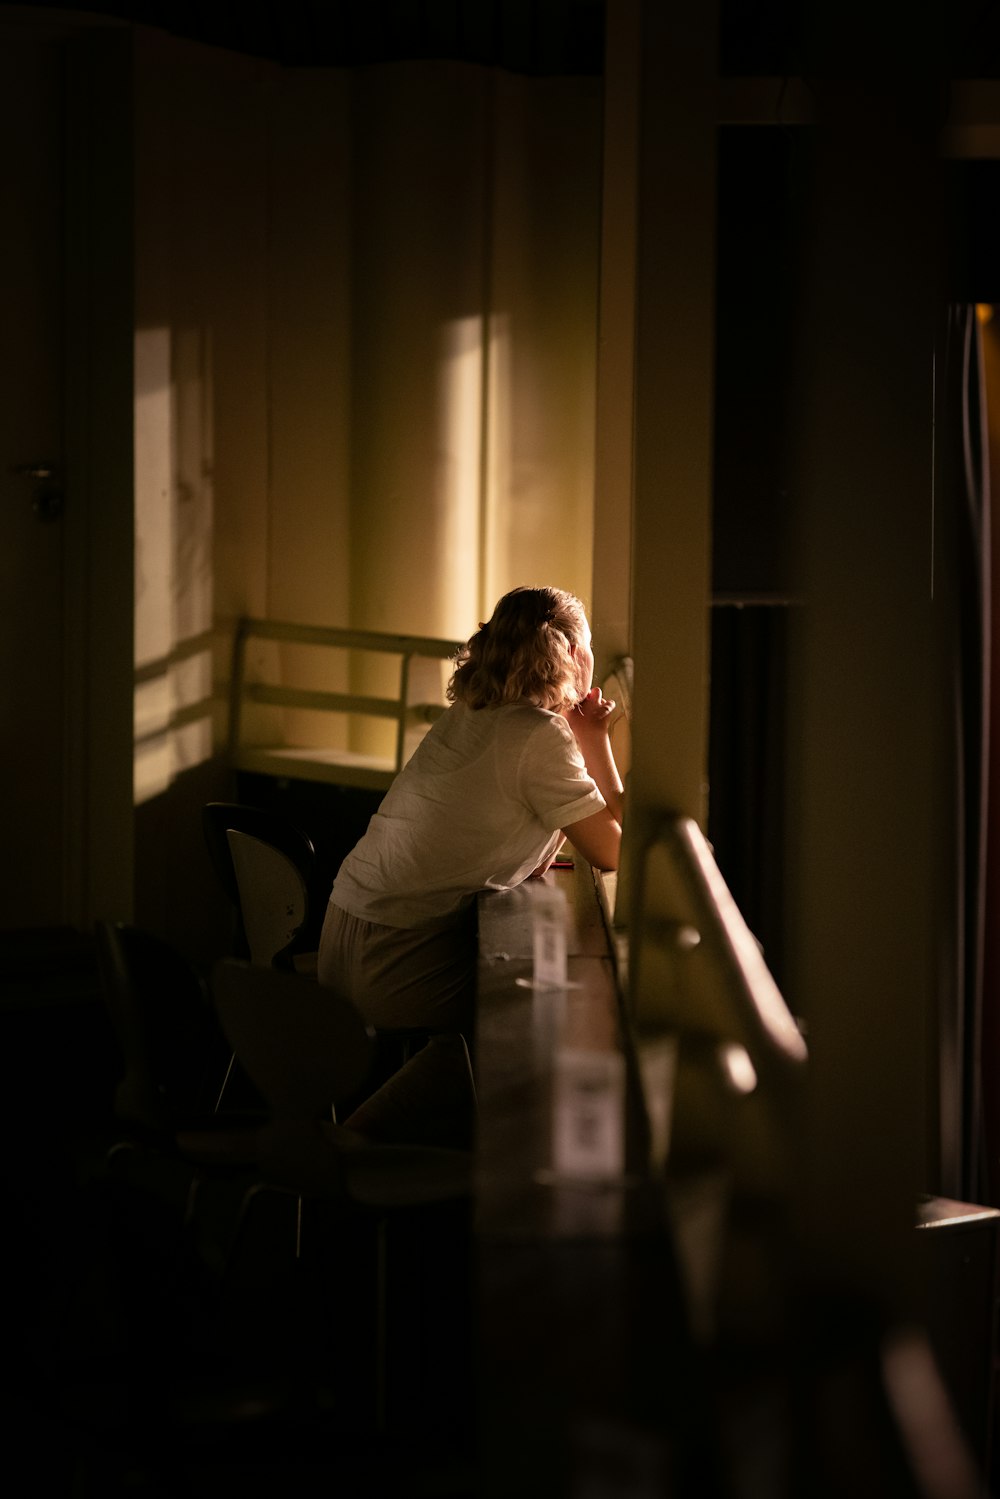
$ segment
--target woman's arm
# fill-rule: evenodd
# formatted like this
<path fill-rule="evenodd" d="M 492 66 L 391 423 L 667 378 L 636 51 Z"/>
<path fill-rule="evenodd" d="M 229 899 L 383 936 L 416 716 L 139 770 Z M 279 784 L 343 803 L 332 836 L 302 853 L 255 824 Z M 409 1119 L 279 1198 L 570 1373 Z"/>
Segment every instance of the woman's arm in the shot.
<path fill-rule="evenodd" d="M 610 717 L 616 703 L 612 700 L 604 699 L 598 687 L 593 687 L 578 704 L 566 713 L 566 718 L 574 734 L 588 770 L 601 793 L 613 818 L 621 824 L 623 810 L 623 784 L 614 759 L 609 735 Z"/>
<path fill-rule="evenodd" d="M 619 866 L 621 839 L 621 825 L 606 807 L 566 827 L 565 836 L 575 849 L 597 869 L 608 871 L 617 870 Z"/>
<path fill-rule="evenodd" d="M 605 800 L 606 808 L 567 827 L 564 835 L 578 851 L 599 869 L 616 870 L 619 862 L 623 808 L 623 784 L 615 762 L 609 736 L 610 716 L 615 706 L 614 701 L 603 698 L 599 688 L 593 687 L 577 705 L 566 713 L 567 721 L 572 729 L 589 772 Z"/>

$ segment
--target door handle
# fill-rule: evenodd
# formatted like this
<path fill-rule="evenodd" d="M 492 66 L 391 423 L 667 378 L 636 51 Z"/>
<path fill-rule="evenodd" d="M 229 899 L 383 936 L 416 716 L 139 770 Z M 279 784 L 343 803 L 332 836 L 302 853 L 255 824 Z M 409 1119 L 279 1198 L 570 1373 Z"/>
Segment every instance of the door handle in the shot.
<path fill-rule="evenodd" d="M 50 521 L 61 516 L 64 504 L 64 495 L 57 464 L 39 461 L 12 466 L 12 472 L 17 476 L 29 479 L 32 485 L 32 508 L 41 521 Z"/>

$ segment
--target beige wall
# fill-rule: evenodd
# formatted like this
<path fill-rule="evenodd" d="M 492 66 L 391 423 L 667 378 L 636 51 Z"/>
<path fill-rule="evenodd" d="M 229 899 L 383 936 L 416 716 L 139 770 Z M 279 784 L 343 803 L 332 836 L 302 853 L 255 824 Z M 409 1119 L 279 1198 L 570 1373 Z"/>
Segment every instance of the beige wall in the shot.
<path fill-rule="evenodd" d="M 350 84 L 346 74 L 330 70 L 277 71 L 267 85 L 266 212 L 268 491 L 266 544 L 267 584 L 264 612 L 268 617 L 324 626 L 350 623 L 351 593 L 350 523 L 352 434 L 350 409 L 352 221 Z M 288 645 L 281 648 L 281 676 L 289 685 L 330 690 L 347 686 L 347 663 L 342 654 Z M 346 742 L 346 725 L 340 717 L 288 710 L 282 728 L 291 740 L 303 745 Z"/>
<path fill-rule="evenodd" d="M 214 617 L 265 611 L 268 598 L 268 477 L 266 215 L 264 68 L 142 31 L 136 38 L 135 134 L 136 242 L 135 328 L 137 369 L 136 506 L 136 597 L 137 667 L 164 663 L 155 681 L 163 701 L 151 708 L 146 734 L 167 723 L 178 697 L 166 660 L 180 641 L 211 628 Z M 149 739 L 147 754 L 165 762 L 150 766 L 146 789 L 142 750 L 137 756 L 137 798 L 158 790 L 183 766 L 184 754 L 166 728 L 164 745 Z M 199 759 L 211 750 L 211 737 L 192 750 Z M 179 598 L 197 597 L 197 606 L 178 611 Z"/>
<path fill-rule="evenodd" d="M 314 623 L 461 637 L 498 592 L 518 582 L 551 579 L 588 596 L 591 552 L 600 173 L 600 87 L 596 80 L 526 80 L 464 65 L 398 65 L 341 72 L 277 69 L 144 34 L 138 50 L 138 328 L 200 336 L 207 426 L 201 439 L 214 516 L 213 607 L 222 618 L 250 612 Z"/>
<path fill-rule="evenodd" d="M 201 803 L 231 793 L 231 781 L 212 749 L 224 732 L 224 714 L 211 706 L 212 685 L 229 667 L 224 642 L 213 654 L 211 630 L 216 616 L 266 608 L 268 577 L 265 540 L 268 526 L 266 366 L 266 125 L 263 66 L 140 30 L 135 36 L 135 347 L 136 351 L 135 560 L 137 745 L 135 759 L 136 920 L 177 942 L 190 956 L 208 959 L 225 946 L 229 916 L 206 855 L 200 824 Z M 198 715 L 189 725 L 178 720 L 187 710 Z M 176 657 L 187 648 L 195 653 L 182 664 Z"/>
<path fill-rule="evenodd" d="M 355 162 L 352 524 L 353 624 L 462 639 L 502 592 L 517 583 L 548 581 L 588 594 L 591 551 L 599 202 L 599 87 L 593 80 L 526 80 L 463 65 L 405 65 L 359 70 L 354 79 Z"/>
<path fill-rule="evenodd" d="M 600 81 L 525 79 L 459 64 L 401 64 L 354 70 L 286 70 L 141 30 L 136 37 L 137 663 L 146 676 L 136 697 L 144 739 L 136 759 L 138 800 L 172 795 L 172 778 L 194 774 L 213 752 L 209 697 L 215 677 L 214 744 L 224 744 L 230 625 L 239 614 L 463 639 L 503 591 L 517 583 L 551 581 L 589 597 L 591 571 L 601 117 Z M 393 665 L 256 642 L 247 674 L 302 687 L 343 688 L 355 673 L 367 689 L 394 690 Z M 250 738 L 343 744 L 348 728 L 331 716 L 269 709 L 249 720 Z M 369 723 L 349 741 L 356 748 L 381 748 L 382 726 Z M 220 627 L 213 664 L 207 639 L 214 618 Z"/>
<path fill-rule="evenodd" d="M 588 596 L 591 559 L 599 201 L 599 87 L 592 80 L 526 80 L 464 65 L 398 65 L 358 70 L 354 76 L 353 329 L 351 376 L 352 450 L 350 540 L 352 625 L 461 640 L 488 614 L 497 597 L 515 584 L 548 581 Z M 395 667 L 365 659 L 356 666 L 365 688 L 393 692 Z M 370 722 L 359 726 L 354 747 L 387 751 L 391 730 Z"/>
<path fill-rule="evenodd" d="M 498 72 L 495 82 L 494 167 L 490 307 L 497 324 L 497 363 L 489 399 L 493 423 L 482 609 L 515 584 L 552 584 L 574 591 L 590 605 L 593 538 L 598 279 L 600 234 L 601 93 L 599 80 L 573 79 L 534 80 Z"/>

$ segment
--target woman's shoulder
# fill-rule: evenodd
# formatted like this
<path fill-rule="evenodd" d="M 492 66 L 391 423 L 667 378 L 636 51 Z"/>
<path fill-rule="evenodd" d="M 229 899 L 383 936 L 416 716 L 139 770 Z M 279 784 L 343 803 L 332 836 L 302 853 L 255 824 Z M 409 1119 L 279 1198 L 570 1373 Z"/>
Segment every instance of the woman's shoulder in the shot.
<path fill-rule="evenodd" d="M 561 741 L 572 742 L 574 737 L 571 729 L 562 715 L 539 707 L 527 700 L 518 703 L 504 705 L 491 711 L 503 717 L 499 720 L 505 733 L 512 739 L 521 739 L 526 745 L 529 741 L 542 744 Z"/>
<path fill-rule="evenodd" d="M 437 724 L 441 725 L 446 735 L 459 744 L 484 743 L 489 739 L 509 754 L 530 747 L 574 743 L 573 733 L 563 716 L 538 706 L 528 700 L 475 709 L 461 703 L 454 704 Z"/>

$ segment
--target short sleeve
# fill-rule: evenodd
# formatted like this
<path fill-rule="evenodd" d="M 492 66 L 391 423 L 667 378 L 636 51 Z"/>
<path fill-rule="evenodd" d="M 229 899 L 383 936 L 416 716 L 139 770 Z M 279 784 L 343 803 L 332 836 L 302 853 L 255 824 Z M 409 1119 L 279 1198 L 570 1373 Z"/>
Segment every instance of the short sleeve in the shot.
<path fill-rule="evenodd" d="M 559 715 L 546 713 L 537 723 L 526 741 L 519 765 L 518 790 L 524 802 L 547 830 L 552 832 L 570 825 L 602 809 L 607 804 L 588 771 L 571 729 Z"/>

